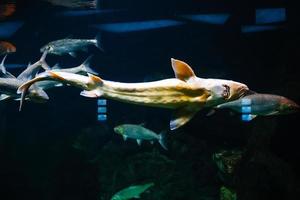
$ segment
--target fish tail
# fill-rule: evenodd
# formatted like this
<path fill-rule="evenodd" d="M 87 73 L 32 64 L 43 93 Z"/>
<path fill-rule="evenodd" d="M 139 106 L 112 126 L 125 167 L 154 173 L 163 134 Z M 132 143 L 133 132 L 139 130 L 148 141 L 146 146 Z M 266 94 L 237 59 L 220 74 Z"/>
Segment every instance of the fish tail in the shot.
<path fill-rule="evenodd" d="M 168 150 L 167 145 L 167 141 L 166 140 L 167 136 L 166 138 L 166 133 L 167 132 L 163 131 L 159 134 L 159 138 L 158 141 L 161 146 L 166 150 Z"/>
<path fill-rule="evenodd" d="M 22 109 L 23 103 L 25 99 L 26 94 L 27 94 L 29 89 L 31 86 L 32 85 L 36 82 L 46 80 L 50 80 L 48 79 L 54 78 L 50 72 L 51 71 L 49 71 L 47 76 L 39 77 L 37 77 L 29 81 L 28 81 L 20 86 L 17 91 L 17 94 L 21 94 L 21 96 L 19 110 L 20 112 Z"/>
<path fill-rule="evenodd" d="M 48 64 L 46 63 L 45 59 L 47 55 L 48 51 L 44 51 L 39 61 L 41 66 L 44 70 L 50 70 L 50 68 Z"/>
<path fill-rule="evenodd" d="M 97 75 L 98 73 L 91 68 L 90 66 L 90 62 L 93 56 L 94 55 L 90 55 L 81 65 L 81 66 L 85 72 Z"/>
<path fill-rule="evenodd" d="M 5 59 L 6 61 L 7 53 L 3 58 L 1 63 L 0 66 L 1 70 L 3 74 L 6 74 L 6 69 L 4 65 Z"/>
<path fill-rule="evenodd" d="M 21 93 L 20 103 L 19 107 L 19 111 L 23 110 L 22 109 L 23 103 L 25 99 L 25 97 L 30 87 L 33 83 L 30 81 L 20 86 L 17 91 L 18 94 Z"/>
<path fill-rule="evenodd" d="M 95 46 L 103 52 L 104 51 L 102 41 L 102 37 L 101 33 L 98 33 L 95 38 Z"/>

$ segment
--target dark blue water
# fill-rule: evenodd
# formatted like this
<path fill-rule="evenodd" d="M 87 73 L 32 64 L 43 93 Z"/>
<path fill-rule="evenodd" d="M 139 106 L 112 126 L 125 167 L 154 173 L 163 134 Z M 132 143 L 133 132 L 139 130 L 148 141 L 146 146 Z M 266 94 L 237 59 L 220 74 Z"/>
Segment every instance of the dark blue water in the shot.
<path fill-rule="evenodd" d="M 23 199 L 68 200 L 109 199 L 117 191 L 130 185 L 151 182 L 156 184 L 149 192 L 142 195 L 142 199 L 220 199 L 220 189 L 223 185 L 235 191 L 239 199 L 295 199 L 299 191 L 299 155 L 297 133 L 299 114 L 281 116 L 259 117 L 249 123 L 241 121 L 239 114 L 231 115 L 227 110 L 221 111 L 210 117 L 205 116 L 210 109 L 203 109 L 186 125 L 175 131 L 169 131 L 169 122 L 173 111 L 163 109 L 127 104 L 111 100 L 107 100 L 107 120 L 101 123 L 97 119 L 97 99 L 83 97 L 79 95 L 81 90 L 74 87 L 51 88 L 47 93 L 50 98 L 47 103 L 41 104 L 26 102 L 22 112 L 18 111 L 19 101 L 0 101 L 0 199 Z M 79 52 L 77 57 L 48 55 L 46 61 L 51 66 L 58 63 L 62 66 L 70 67 L 79 65 L 90 55 L 94 55 L 90 65 L 103 79 L 124 82 L 142 82 L 174 77 L 169 58 L 181 59 L 192 66 L 197 76 L 204 78 L 219 78 L 233 80 L 245 83 L 254 91 L 282 95 L 300 103 L 300 86 L 298 65 L 299 49 L 299 25 L 296 7 L 288 1 L 242 3 L 238 1 L 163 1 L 139 1 L 115 0 L 98 2 L 98 9 L 79 10 L 58 6 L 54 6 L 45 1 L 16 1 L 16 13 L 11 16 L 0 19 L 0 40 L 12 42 L 17 48 L 17 52 L 7 57 L 7 70 L 16 75 L 20 73 L 28 63 L 37 61 L 41 55 L 39 48 L 51 41 L 66 38 L 79 38 L 92 39 L 97 36 L 101 38 L 102 51 L 94 47 L 90 47 L 88 52 Z M 136 124 L 145 123 L 146 127 L 158 133 L 163 130 L 168 131 L 168 152 L 161 148 L 158 143 L 150 144 L 146 141 L 139 147 L 134 140 L 125 141 L 112 131 L 114 126 L 125 123 Z M 243 156 L 234 173 L 220 176 L 220 171 L 211 156 L 221 150 L 243 150 Z M 262 24 L 269 27 L 265 30 L 256 20 L 256 9 L 279 8 L 284 10 L 284 14 L 271 12 L 271 23 Z M 12 23 L 12 28 L 4 27 L 3 23 Z M 8 67 L 13 63 L 20 64 L 14 68 Z M 250 32 L 244 30 L 255 30 Z"/>

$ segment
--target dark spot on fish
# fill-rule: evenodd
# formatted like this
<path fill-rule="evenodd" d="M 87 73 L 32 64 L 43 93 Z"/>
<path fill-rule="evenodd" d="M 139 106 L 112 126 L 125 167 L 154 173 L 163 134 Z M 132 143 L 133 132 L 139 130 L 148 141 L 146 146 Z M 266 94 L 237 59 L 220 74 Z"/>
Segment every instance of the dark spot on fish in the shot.
<path fill-rule="evenodd" d="M 230 87 L 228 85 L 224 84 L 222 85 L 225 89 L 222 94 L 222 95 L 224 99 L 228 99 L 230 96 Z"/>

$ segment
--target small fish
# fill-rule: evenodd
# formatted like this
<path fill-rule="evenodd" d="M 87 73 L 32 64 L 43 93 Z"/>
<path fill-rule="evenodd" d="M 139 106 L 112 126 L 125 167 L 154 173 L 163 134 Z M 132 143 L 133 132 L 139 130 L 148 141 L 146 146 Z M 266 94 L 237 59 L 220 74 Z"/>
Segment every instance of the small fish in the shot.
<path fill-rule="evenodd" d="M 141 185 L 136 185 L 130 186 L 121 190 L 112 196 L 111 200 L 128 200 L 134 198 L 140 198 L 140 195 L 151 187 L 154 186 L 154 183 L 149 183 Z"/>
<path fill-rule="evenodd" d="M 79 51 L 83 51 L 87 52 L 88 50 L 88 46 L 94 45 L 95 46 L 100 49 L 101 49 L 99 40 L 97 39 L 101 36 L 98 36 L 94 39 L 63 39 L 50 42 L 41 48 L 40 51 L 43 52 L 47 51 L 49 54 L 60 55 L 64 55 L 68 54 L 72 56 L 72 57 L 76 57 L 76 52 Z"/>
<path fill-rule="evenodd" d="M 5 41 L 0 41 L 0 55 L 2 55 L 16 52 L 16 48 L 12 43 Z"/>
<path fill-rule="evenodd" d="M 167 148 L 165 142 L 165 135 L 164 133 L 158 134 L 146 128 L 141 125 L 127 124 L 123 124 L 115 127 L 114 130 L 116 133 L 122 135 L 125 141 L 127 138 L 131 138 L 136 140 L 139 146 L 142 142 L 144 140 L 148 140 L 152 142 L 155 140 L 157 140 L 164 149 L 167 150 Z"/>
<path fill-rule="evenodd" d="M 0 77 L 9 78 L 15 78 L 15 76 L 8 72 L 6 69 L 6 68 L 4 64 L 7 56 L 6 54 L 3 58 L 1 63 L 0 64 Z"/>
<path fill-rule="evenodd" d="M 236 100 L 218 105 L 215 109 L 221 109 L 228 108 L 242 114 L 242 119 L 245 121 L 249 121 L 253 119 L 257 116 L 263 116 L 278 115 L 294 113 L 300 110 L 300 107 L 293 101 L 282 96 L 270 94 L 261 94 L 255 93 L 257 94 L 252 94 Z"/>

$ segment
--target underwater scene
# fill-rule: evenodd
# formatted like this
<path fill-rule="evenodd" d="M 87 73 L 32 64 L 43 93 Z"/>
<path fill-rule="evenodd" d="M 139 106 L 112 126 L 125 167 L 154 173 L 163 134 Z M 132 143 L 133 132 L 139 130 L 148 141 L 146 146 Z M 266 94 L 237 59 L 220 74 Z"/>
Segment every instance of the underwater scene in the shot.
<path fill-rule="evenodd" d="M 300 72 L 298 64 L 300 55 L 300 23 L 295 2 L 282 0 L 267 1 L 143 0 L 0 0 L 0 200 L 22 199 L 39 200 L 122 200 L 133 199 L 156 200 L 292 200 L 300 198 L 300 156 L 298 135 L 300 103 Z"/>

